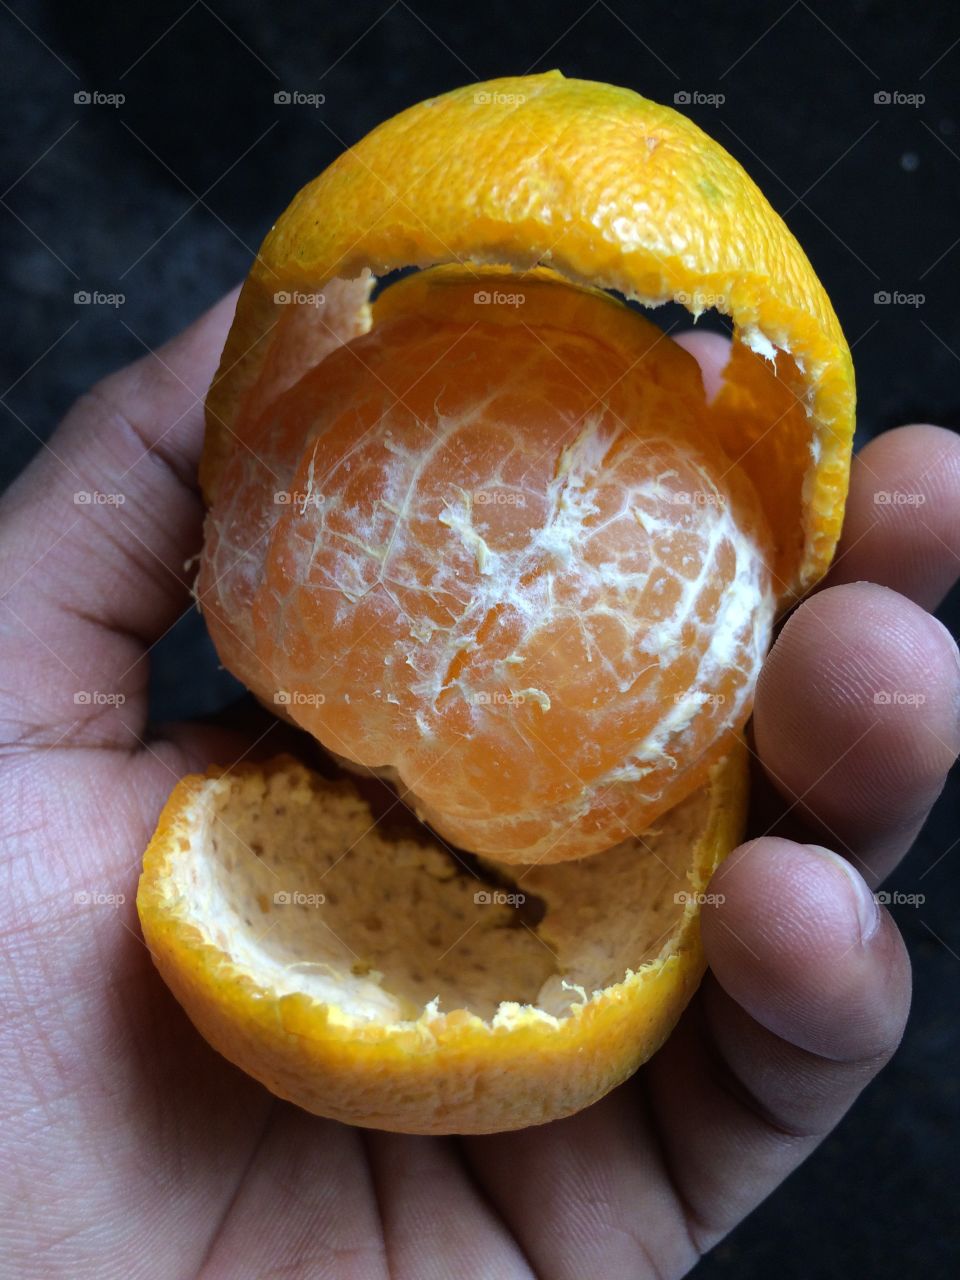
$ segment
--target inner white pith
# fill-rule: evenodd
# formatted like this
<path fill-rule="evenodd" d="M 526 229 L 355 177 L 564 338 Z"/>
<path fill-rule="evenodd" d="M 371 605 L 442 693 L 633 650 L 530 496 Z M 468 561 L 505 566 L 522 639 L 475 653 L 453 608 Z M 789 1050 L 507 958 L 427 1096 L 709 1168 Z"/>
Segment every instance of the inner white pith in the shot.
<path fill-rule="evenodd" d="M 422 835 L 389 835 L 374 820 L 365 801 L 346 783 L 323 783 L 303 770 L 293 774 L 257 775 L 208 781 L 188 817 L 190 831 L 171 863 L 163 889 L 174 911 L 231 960 L 237 971 L 274 995 L 304 994 L 356 1020 L 398 1023 L 463 1009 L 496 1025 L 506 1025 L 524 1008 L 555 1019 L 670 952 L 693 895 L 686 871 L 705 823 L 708 801 L 703 791 L 671 812 L 660 830 L 583 861 L 522 870 L 511 882 L 476 870 Z"/>

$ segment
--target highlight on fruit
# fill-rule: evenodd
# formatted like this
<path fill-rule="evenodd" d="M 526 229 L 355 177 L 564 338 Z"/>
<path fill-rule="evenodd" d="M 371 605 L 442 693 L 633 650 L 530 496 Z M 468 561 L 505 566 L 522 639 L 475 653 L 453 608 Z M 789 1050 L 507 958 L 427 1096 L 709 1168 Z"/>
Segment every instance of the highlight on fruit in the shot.
<path fill-rule="evenodd" d="M 628 91 L 552 73 L 473 85 L 417 105 L 381 125 L 300 192 L 269 234 L 245 284 L 208 404 L 201 479 L 208 510 L 196 595 L 221 660 L 270 709 L 313 736 L 339 768 L 331 782 L 289 758 L 186 778 L 172 795 L 146 855 L 138 900 L 145 938 L 162 975 L 208 1041 L 279 1095 L 337 1120 L 411 1132 L 486 1132 L 548 1121 L 588 1105 L 631 1074 L 667 1037 L 704 971 L 697 921 L 713 869 L 742 837 L 747 785 L 742 736 L 776 615 L 810 588 L 828 567 L 841 527 L 853 431 L 854 387 L 850 354 L 828 298 L 799 246 L 739 164 L 684 116 Z M 697 362 L 654 323 L 652 309 L 671 301 L 729 316 L 733 344 L 720 391 L 708 402 Z"/>

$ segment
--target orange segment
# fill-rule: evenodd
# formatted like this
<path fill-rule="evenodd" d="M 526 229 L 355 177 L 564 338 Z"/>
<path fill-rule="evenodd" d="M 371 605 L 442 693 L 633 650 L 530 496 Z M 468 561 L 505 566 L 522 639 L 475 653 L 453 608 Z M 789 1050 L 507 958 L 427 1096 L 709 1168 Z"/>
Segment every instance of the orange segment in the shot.
<path fill-rule="evenodd" d="M 415 1133 L 483 1133 L 545 1122 L 586 1107 L 624 1079 L 661 1045 L 697 985 L 703 969 L 698 922 L 700 898 L 716 865 L 741 836 L 746 759 L 740 747 L 712 773 L 709 786 L 678 807 L 640 849 L 634 841 L 591 860 L 529 870 L 519 885 L 472 874 L 425 836 L 390 839 L 350 787 L 326 782 L 289 759 L 184 779 L 171 796 L 146 856 L 137 900 L 145 938 L 161 974 L 198 1028 L 216 1049 L 278 1094 L 315 1113 L 364 1126 Z"/>
<path fill-rule="evenodd" d="M 225 663 L 343 759 L 396 776 L 424 817 L 452 843 L 508 861 L 557 861 L 595 853 L 645 829 L 698 785 L 749 715 L 756 676 L 768 643 L 774 607 L 767 528 L 757 495 L 716 443 L 696 362 L 651 324 L 607 295 L 573 287 L 551 272 L 467 277 L 460 268 L 425 272 L 387 290 L 375 305 L 373 330 L 327 358 L 256 417 L 241 416 L 220 496 L 211 513 L 200 589 L 214 641 Z M 254 540 L 237 570 L 221 552 L 246 528 Z M 279 475 L 290 501 L 271 508 Z"/>

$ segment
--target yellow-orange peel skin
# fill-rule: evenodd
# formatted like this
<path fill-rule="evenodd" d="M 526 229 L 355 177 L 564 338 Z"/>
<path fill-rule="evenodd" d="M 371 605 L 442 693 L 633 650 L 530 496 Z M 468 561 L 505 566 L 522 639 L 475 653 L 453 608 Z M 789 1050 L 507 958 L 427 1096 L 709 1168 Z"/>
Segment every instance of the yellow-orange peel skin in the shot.
<path fill-rule="evenodd" d="M 137 901 L 144 934 L 160 973 L 202 1034 L 217 1050 L 279 1095 L 316 1114 L 368 1127 L 420 1134 L 487 1133 L 544 1123 L 581 1110 L 624 1080 L 663 1043 L 696 988 L 705 967 L 697 916 L 711 873 L 743 834 L 746 751 L 736 743 L 699 792 L 671 812 L 655 834 L 598 858 L 613 858 L 606 876 L 591 874 L 592 859 L 526 869 L 521 888 L 543 899 L 547 914 L 531 928 L 510 927 L 512 909 L 478 902 L 477 886 L 493 890 L 483 879 L 458 876 L 442 848 L 387 839 L 349 786 L 326 782 L 288 758 L 185 778 L 171 796 L 145 857 Z M 308 898 L 326 897 L 322 906 L 296 902 L 299 875 Z M 409 999 L 412 974 L 421 979 L 421 994 Z M 429 909 L 434 894 L 445 895 L 442 910 Z"/>

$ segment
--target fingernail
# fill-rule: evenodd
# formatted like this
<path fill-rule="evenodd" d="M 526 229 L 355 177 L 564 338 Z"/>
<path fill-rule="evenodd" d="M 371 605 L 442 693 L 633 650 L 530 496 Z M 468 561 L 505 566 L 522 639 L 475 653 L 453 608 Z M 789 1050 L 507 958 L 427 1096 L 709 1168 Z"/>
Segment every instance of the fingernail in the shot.
<path fill-rule="evenodd" d="M 814 844 L 806 844 L 806 849 L 823 858 L 843 874 L 854 892 L 861 943 L 867 943 L 878 930 L 880 922 L 880 911 L 874 895 L 860 875 L 849 861 L 828 848 Z"/>

